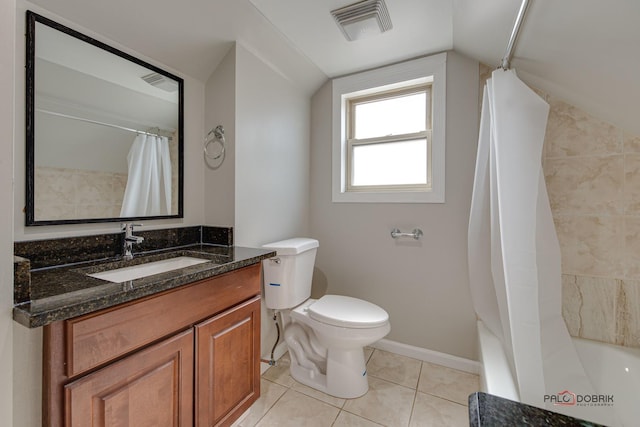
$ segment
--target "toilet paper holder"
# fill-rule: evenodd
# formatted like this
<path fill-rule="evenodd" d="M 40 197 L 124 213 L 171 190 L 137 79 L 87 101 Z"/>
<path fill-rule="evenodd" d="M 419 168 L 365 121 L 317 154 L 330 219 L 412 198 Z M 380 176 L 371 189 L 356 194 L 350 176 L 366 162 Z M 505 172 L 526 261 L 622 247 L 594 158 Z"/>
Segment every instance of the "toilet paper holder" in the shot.
<path fill-rule="evenodd" d="M 397 228 L 395 228 L 391 230 L 391 237 L 395 239 L 402 237 L 410 237 L 416 240 L 417 240 L 424 235 L 421 229 L 417 228 L 413 229 L 412 233 L 402 232 Z"/>

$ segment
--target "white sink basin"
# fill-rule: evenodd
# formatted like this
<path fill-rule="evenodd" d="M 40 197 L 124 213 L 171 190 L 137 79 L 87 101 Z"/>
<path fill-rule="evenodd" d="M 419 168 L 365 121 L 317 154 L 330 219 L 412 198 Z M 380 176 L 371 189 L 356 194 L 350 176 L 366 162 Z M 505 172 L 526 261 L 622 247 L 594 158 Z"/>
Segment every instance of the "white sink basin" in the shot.
<path fill-rule="evenodd" d="M 209 260 L 184 256 L 164 260 L 115 269 L 97 273 L 88 274 L 88 276 L 116 283 L 120 283 L 136 279 L 166 272 L 191 266 L 211 261 Z"/>

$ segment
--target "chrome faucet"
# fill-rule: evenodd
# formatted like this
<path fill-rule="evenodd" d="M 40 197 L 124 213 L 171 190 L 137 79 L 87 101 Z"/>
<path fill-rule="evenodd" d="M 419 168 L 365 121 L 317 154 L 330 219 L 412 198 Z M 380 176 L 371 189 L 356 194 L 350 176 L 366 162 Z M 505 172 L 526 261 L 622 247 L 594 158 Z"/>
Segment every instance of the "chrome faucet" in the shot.
<path fill-rule="evenodd" d="M 143 237 L 133 235 L 133 226 L 142 226 L 142 224 L 124 223 L 122 225 L 122 229 L 125 233 L 123 241 L 123 256 L 124 260 L 129 260 L 133 259 L 132 248 L 133 244 L 139 244 L 144 241 Z"/>

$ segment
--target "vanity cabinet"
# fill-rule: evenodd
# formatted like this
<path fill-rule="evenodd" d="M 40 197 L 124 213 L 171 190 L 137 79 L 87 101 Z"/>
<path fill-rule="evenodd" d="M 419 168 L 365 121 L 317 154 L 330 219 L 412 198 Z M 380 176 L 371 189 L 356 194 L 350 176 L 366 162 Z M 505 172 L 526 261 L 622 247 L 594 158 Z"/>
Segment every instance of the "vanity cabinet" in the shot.
<path fill-rule="evenodd" d="M 59 427 L 120 426 L 193 426 L 202 427 L 231 425 L 259 396 L 260 330 L 260 264 L 254 265 L 93 313 L 49 324 L 44 328 L 43 393 L 43 425 Z"/>

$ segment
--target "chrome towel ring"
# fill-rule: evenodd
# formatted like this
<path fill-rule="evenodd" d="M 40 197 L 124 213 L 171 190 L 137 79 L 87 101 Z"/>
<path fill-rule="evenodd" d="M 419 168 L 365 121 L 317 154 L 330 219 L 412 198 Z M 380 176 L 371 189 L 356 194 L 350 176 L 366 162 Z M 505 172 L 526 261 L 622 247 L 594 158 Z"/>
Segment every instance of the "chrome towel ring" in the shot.
<path fill-rule="evenodd" d="M 218 164 L 212 167 L 216 168 L 220 166 L 224 160 L 225 156 L 226 145 L 224 135 L 224 128 L 222 125 L 218 125 L 207 133 L 204 144 L 204 154 L 206 158 L 214 160 L 218 160 Z M 217 153 L 210 152 L 210 145 L 216 143 L 220 144 L 220 148 Z"/>

